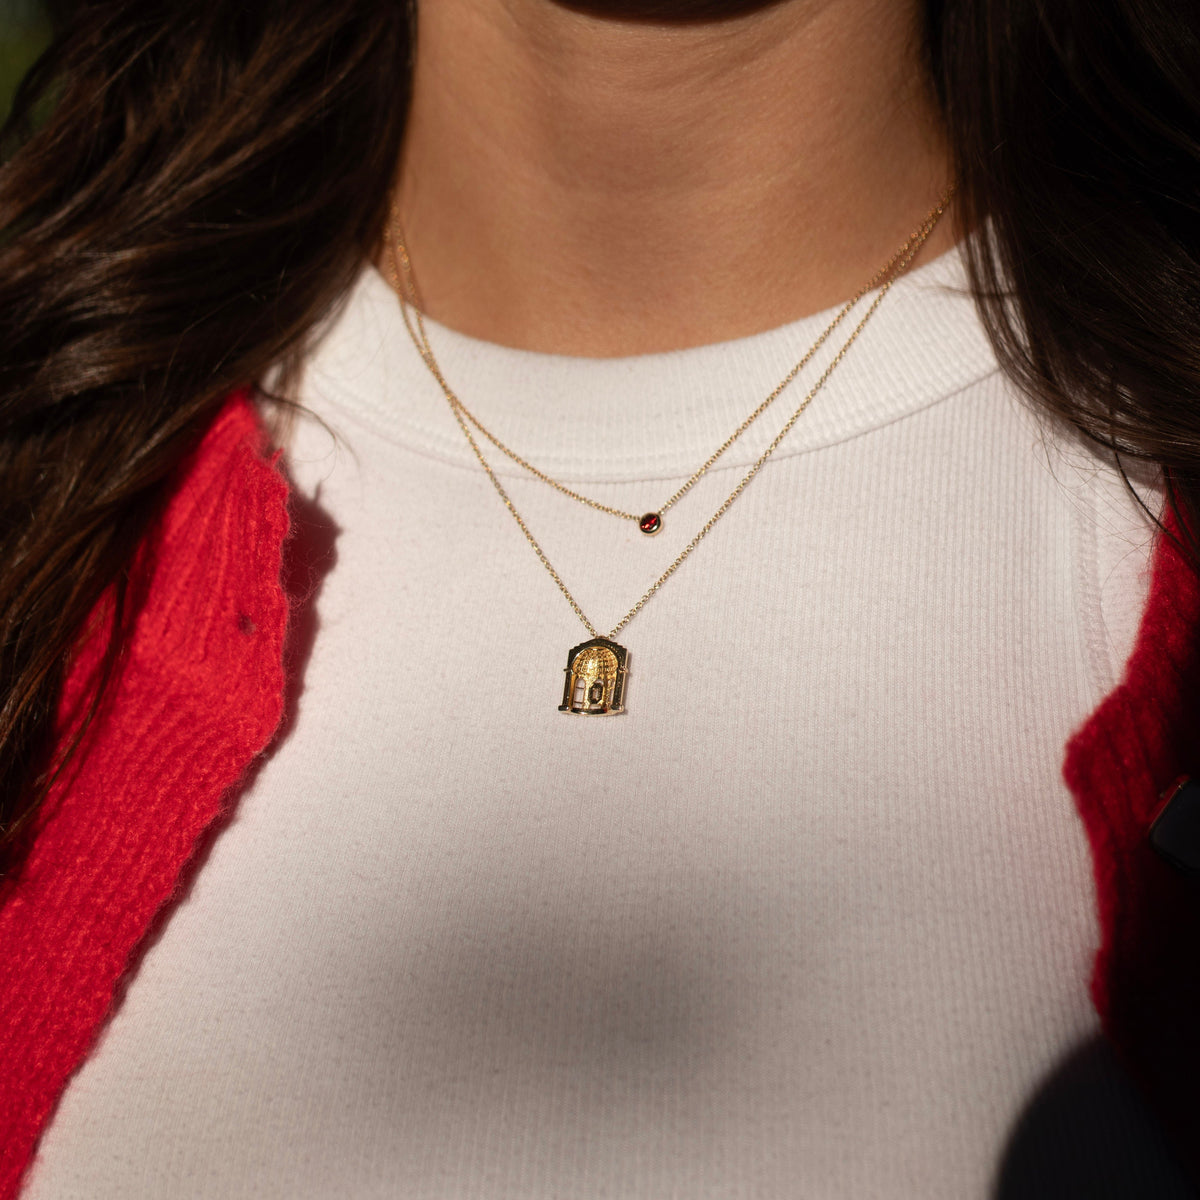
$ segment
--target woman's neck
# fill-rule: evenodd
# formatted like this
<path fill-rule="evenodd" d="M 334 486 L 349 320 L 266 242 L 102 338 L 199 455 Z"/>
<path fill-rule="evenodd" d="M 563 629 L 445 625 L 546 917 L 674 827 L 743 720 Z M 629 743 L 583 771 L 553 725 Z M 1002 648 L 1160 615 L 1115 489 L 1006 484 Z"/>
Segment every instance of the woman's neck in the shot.
<path fill-rule="evenodd" d="M 909 0 L 786 0 L 728 21 L 654 24 L 598 18 L 547 0 L 437 0 L 420 6 L 412 105 L 399 179 L 399 208 L 425 308 L 436 320 L 475 337 L 537 351 L 601 357 L 660 351 L 746 336 L 833 305 L 858 289 L 915 227 L 948 185 L 949 169 L 934 104 L 921 71 L 917 6 Z M 944 220 L 920 255 L 925 260 L 952 245 L 951 222 Z"/>

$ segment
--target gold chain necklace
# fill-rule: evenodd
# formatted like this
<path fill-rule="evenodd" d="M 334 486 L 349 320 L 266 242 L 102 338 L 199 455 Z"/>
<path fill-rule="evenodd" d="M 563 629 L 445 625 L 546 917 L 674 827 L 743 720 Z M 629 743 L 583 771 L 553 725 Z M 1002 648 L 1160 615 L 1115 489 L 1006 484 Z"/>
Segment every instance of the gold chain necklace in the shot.
<path fill-rule="evenodd" d="M 408 302 L 402 289 L 397 290 L 402 315 L 411 340 L 442 390 L 454 416 L 474 454 L 535 553 L 592 638 L 570 649 L 560 711 L 585 715 L 609 715 L 623 712 L 630 653 L 613 639 L 672 576 L 738 498 L 785 438 L 855 341 L 897 278 L 904 272 L 944 212 L 954 189 L 950 189 L 892 261 L 896 267 L 854 329 L 770 444 L 712 516 L 611 631 L 602 636 L 583 611 L 529 529 L 473 437 L 463 405 L 450 388 L 425 337 L 419 308 L 415 310 L 424 345 L 409 317 Z M 574 496 L 587 504 L 587 498 Z"/>
<path fill-rule="evenodd" d="M 454 406 L 480 434 L 508 458 L 531 475 L 572 499 L 593 509 L 636 523 L 643 534 L 653 537 L 663 529 L 663 515 L 679 501 L 738 439 L 773 403 L 791 383 L 865 294 L 875 288 L 894 271 L 916 241 L 918 247 L 941 214 L 941 208 L 932 210 L 922 225 L 851 299 L 845 303 L 807 351 L 764 400 L 742 423 L 664 503 L 639 515 L 594 500 L 566 486 L 521 457 L 487 429 L 449 388 L 438 372 L 424 325 L 419 293 L 410 257 L 402 233 L 397 205 L 393 204 L 388 259 L 394 290 L 412 305 L 419 333 L 419 342 L 413 337 L 417 348 Z"/>

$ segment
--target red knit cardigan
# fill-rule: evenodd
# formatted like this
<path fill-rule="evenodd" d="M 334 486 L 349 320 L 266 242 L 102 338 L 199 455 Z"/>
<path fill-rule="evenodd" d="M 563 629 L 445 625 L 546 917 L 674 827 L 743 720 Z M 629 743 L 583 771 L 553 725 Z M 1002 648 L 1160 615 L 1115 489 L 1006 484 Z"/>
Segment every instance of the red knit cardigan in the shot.
<path fill-rule="evenodd" d="M 290 603 L 280 579 L 288 527 L 288 490 L 247 393 L 233 396 L 186 465 L 156 536 L 145 544 L 136 569 L 145 593 L 110 702 L 93 724 L 72 770 L 55 788 L 41 816 L 26 868 L 0 892 L 0 1200 L 14 1196 L 66 1084 L 93 1046 L 123 978 L 135 967 L 148 932 L 181 890 L 200 839 L 233 798 L 247 768 L 271 743 L 284 711 L 284 647 Z M 1200 588 L 1168 541 L 1159 539 L 1147 608 L 1125 677 L 1066 747 L 1064 773 L 1091 841 L 1103 942 L 1095 963 L 1092 992 L 1105 1032 L 1200 1175 L 1200 887 L 1148 847 L 1147 831 L 1166 789 L 1185 771 L 1200 776 Z M 69 674 L 59 723 L 66 737 L 102 651 L 99 637 L 86 642 Z"/>

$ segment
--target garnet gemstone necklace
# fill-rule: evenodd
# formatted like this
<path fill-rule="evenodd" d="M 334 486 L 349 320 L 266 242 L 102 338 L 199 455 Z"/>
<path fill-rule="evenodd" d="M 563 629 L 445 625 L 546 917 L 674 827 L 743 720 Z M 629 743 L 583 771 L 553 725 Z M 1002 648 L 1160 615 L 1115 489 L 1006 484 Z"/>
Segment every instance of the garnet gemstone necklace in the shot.
<path fill-rule="evenodd" d="M 755 477 L 784 439 L 856 340 L 897 278 L 902 275 L 949 205 L 953 186 L 883 268 L 843 307 L 818 340 L 767 399 L 666 504 L 639 517 L 602 505 L 566 487 L 533 467 L 497 440 L 473 418 L 448 384 L 428 342 L 420 308 L 414 305 L 416 329 L 411 319 L 405 279 L 412 280 L 408 250 L 398 235 L 399 223 L 395 202 L 392 207 L 394 236 L 389 240 L 390 264 L 404 322 L 413 344 L 441 389 L 456 420 L 474 454 L 523 535 L 591 637 L 568 652 L 560 711 L 580 715 L 608 715 L 624 712 L 629 650 L 613 640 L 684 562 Z M 779 432 L 716 511 L 612 630 L 606 636 L 589 620 L 527 526 L 471 433 L 472 426 L 519 466 L 579 502 L 623 518 L 636 520 L 644 533 L 657 534 L 662 524 L 661 512 L 673 505 L 787 386 L 856 302 L 882 279 L 882 286 L 858 323 Z"/>
<path fill-rule="evenodd" d="M 420 353 L 441 384 L 451 404 L 479 433 L 508 458 L 534 477 L 572 499 L 595 510 L 635 522 L 643 535 L 654 536 L 663 529 L 663 515 L 688 493 L 698 481 L 787 388 L 866 293 L 873 289 L 894 272 L 911 247 L 914 238 L 925 238 L 920 229 L 844 304 L 806 352 L 762 402 L 670 497 L 660 505 L 639 515 L 602 503 L 566 486 L 519 455 L 486 428 L 450 389 L 435 368 L 436 362 L 425 330 L 419 289 L 400 223 L 397 205 L 393 202 L 389 262 L 393 286 L 402 299 L 411 305 L 416 319 L 417 335 L 408 327 Z"/>

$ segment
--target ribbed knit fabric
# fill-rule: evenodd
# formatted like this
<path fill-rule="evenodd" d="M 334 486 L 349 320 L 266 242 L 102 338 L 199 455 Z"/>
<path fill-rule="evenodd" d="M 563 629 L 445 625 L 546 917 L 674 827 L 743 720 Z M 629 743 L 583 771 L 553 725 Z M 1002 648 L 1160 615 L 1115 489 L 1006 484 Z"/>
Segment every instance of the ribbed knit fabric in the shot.
<path fill-rule="evenodd" d="M 977 1195 L 1011 1104 L 1089 1024 L 1079 1016 L 1092 903 L 1053 743 L 1046 764 L 1025 772 L 1022 754 L 1046 756 L 1044 720 L 1075 722 L 1114 680 L 1128 649 L 1138 554 L 1108 481 L 1051 485 L 1025 456 L 1037 436 L 999 377 L 965 301 L 932 285 L 957 279 L 945 262 L 899 288 L 778 459 L 628 634 L 635 662 L 626 725 L 594 724 L 552 712 L 566 644 L 583 636 L 471 460 L 370 274 L 315 364 L 306 399 L 346 440 L 328 460 L 312 436 L 290 446 L 297 520 L 327 504 L 324 590 L 290 642 L 299 661 L 316 638 L 292 722 L 145 963 L 33 1172 L 36 1196 L 304 1196 L 778 1195 L 916 1197 Z M 214 430 L 173 506 L 147 612 L 173 612 L 170 629 L 215 630 L 207 653 L 150 633 L 68 799 L 52 812 L 21 900 L 0 918 L 3 1093 L 9 1194 L 70 1068 L 87 1053 L 119 972 L 219 808 L 218 796 L 268 740 L 280 714 L 282 487 L 239 400 Z M 1148 928 L 1176 928 L 1188 895 L 1140 850 L 1154 794 L 1189 763 L 1187 668 L 1200 618 L 1195 585 L 1161 552 L 1130 678 L 1073 741 L 1068 774 L 1091 838 L 1105 940 L 1093 991 L 1113 1039 L 1162 1094 L 1135 999 L 1149 978 L 1162 1008 L 1189 1002 L 1169 953 L 1149 952 Z M 615 498 L 675 479 L 693 450 L 672 451 L 691 425 L 725 436 L 722 391 L 767 380 L 818 319 L 739 344 L 595 365 L 501 351 L 433 330 L 465 399 L 511 393 L 502 431 L 525 450 L 552 424 L 581 431 L 571 453 L 538 461 Z M 637 540 L 593 570 L 566 517 L 554 554 L 594 607 L 619 609 L 647 548 Z M 895 1087 L 917 1053 L 946 1064 L 952 1099 Z M 905 1144 L 913 1105 L 939 1115 L 950 1174 L 937 1175 L 937 1147 Z M 501 467 L 540 533 L 558 503 Z M 86 836 L 98 807 L 119 850 L 53 851 Z M 599 394 L 625 385 L 643 397 L 604 428 Z M 924 452 L 971 489 L 961 496 L 917 470 Z M 847 481 L 856 499 L 827 509 L 815 480 Z M 669 514 L 661 555 L 707 499 Z M 710 482 L 717 493 L 754 452 L 751 439 Z M 111 947 L 102 973 L 85 968 L 99 927 Z M 902 504 L 898 545 L 879 545 L 878 528 Z M 442 1014 L 457 1022 L 462 1049 L 433 1039 Z M 1184 1057 L 1199 1039 L 1181 1021 L 1170 1051 Z M 99 901 L 74 880 L 101 874 L 113 890 Z M 605 774 L 605 753 L 633 756 L 631 772 Z M 775 1026 L 791 1040 L 773 1048 L 754 1041 Z M 994 629 L 1012 630 L 1013 645 L 979 642 Z M 687 667 L 736 659 L 726 674 Z M 973 919 L 998 941 L 969 940 Z M 642 442 L 643 458 L 606 448 Z M 838 663 L 859 682 L 842 694 Z M 988 552 L 1013 576 L 987 574 Z M 188 837 L 154 836 L 186 822 Z"/>
<path fill-rule="evenodd" d="M 1093 981 L 1094 998 L 1109 1035 L 1129 1068 L 1152 1096 L 1200 1188 L 1200 925 L 1200 878 L 1186 876 L 1154 852 L 1145 836 L 1169 787 L 1183 772 L 1200 779 L 1200 587 L 1171 542 L 1163 538 L 1157 548 L 1154 581 L 1139 638 L 1124 680 L 1069 744 L 1064 773 L 1079 805 L 1092 844 L 1103 933 Z"/>
<path fill-rule="evenodd" d="M 13 1197 L 40 1132 L 73 1069 L 90 1048 L 123 974 L 163 903 L 174 894 L 198 840 L 220 811 L 223 797 L 269 740 L 282 714 L 282 649 L 288 603 L 279 582 L 281 546 L 287 530 L 286 483 L 263 456 L 263 433 L 245 395 L 228 404 L 189 463 L 153 545 L 147 547 L 139 568 L 148 591 L 111 704 L 93 726 L 74 769 L 65 776 L 48 803 L 25 870 L 7 889 L 0 912 L 0 1197 Z M 64 713 L 77 709 L 82 686 L 95 662 L 98 645 L 93 644 L 77 663 L 64 699 Z"/>

